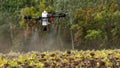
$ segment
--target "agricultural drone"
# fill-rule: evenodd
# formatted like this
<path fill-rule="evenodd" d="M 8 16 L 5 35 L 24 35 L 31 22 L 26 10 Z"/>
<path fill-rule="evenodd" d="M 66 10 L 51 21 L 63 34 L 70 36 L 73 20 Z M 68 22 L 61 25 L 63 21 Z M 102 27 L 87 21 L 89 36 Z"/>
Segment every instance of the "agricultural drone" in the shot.
<path fill-rule="evenodd" d="M 24 16 L 24 19 L 29 22 L 30 21 L 32 20 L 37 21 L 41 21 L 42 26 L 43 30 L 43 31 L 47 31 L 48 30 L 48 26 L 50 23 L 51 22 L 52 22 L 54 18 L 57 18 L 66 17 L 66 14 L 65 13 L 61 13 L 57 14 L 52 12 L 43 11 L 41 15 L 41 16 L 36 17 L 32 17 L 28 15 Z M 32 23 L 27 23 L 29 25 Z"/>

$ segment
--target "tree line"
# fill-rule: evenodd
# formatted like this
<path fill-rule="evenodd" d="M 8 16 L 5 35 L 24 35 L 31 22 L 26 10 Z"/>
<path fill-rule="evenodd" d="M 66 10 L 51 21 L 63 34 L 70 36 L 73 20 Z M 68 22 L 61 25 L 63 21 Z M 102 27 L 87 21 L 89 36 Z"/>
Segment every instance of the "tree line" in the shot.
<path fill-rule="evenodd" d="M 22 37 L 21 35 L 25 29 L 26 28 L 23 17 L 27 14 L 33 16 L 40 16 L 42 12 L 42 11 L 46 10 L 47 11 L 58 12 L 63 12 L 67 13 L 67 17 L 63 19 L 60 20 L 61 23 L 59 23 L 60 27 L 60 33 L 62 34 L 61 37 L 63 37 L 65 41 L 70 42 L 71 42 L 72 46 L 73 50 L 74 48 L 85 49 L 90 49 L 97 48 L 95 49 L 108 48 L 118 48 L 120 43 L 120 4 L 119 0 L 69 0 L 29 0 L 31 1 L 27 0 L 22 1 L 20 0 L 1 0 L 0 9 L 1 10 L 0 13 L 0 40 L 6 39 L 9 43 L 9 46 L 16 46 L 21 45 L 21 42 L 24 42 L 19 39 Z M 57 20 L 53 21 L 56 22 L 57 22 Z M 39 33 L 42 34 L 44 33 Z M 71 45 L 69 45 L 70 46 L 71 48 Z"/>

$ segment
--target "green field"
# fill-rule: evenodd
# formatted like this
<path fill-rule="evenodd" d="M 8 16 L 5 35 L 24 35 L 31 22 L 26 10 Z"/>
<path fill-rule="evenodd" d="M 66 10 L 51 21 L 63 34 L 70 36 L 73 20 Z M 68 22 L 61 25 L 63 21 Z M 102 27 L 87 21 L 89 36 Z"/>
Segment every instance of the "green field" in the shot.
<path fill-rule="evenodd" d="M 37 52 L 21 53 L 17 53 L 11 52 L 8 54 L 1 54 L 0 57 L 0 66 L 1 66 L 0 68 L 119 68 L 120 66 L 120 50 L 95 50 L 97 51 L 93 50 L 89 51 L 89 50 L 84 51 L 82 50 L 78 51 L 76 50 L 72 50 L 70 51 L 61 51 L 45 52 Z"/>

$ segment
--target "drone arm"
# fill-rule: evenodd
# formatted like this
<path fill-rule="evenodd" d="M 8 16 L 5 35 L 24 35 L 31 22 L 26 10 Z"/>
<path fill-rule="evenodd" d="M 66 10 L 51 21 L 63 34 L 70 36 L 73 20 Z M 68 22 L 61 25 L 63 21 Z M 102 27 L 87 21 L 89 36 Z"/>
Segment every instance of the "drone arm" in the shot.
<path fill-rule="evenodd" d="M 28 20 L 33 19 L 37 21 L 37 20 L 41 20 L 45 18 L 49 18 L 48 19 L 52 17 L 53 18 L 55 18 L 66 17 L 66 14 L 61 13 L 57 15 L 52 15 L 47 17 L 43 17 L 39 16 L 40 17 L 33 17 L 32 19 L 32 17 L 28 15 L 29 16 L 24 16 L 24 19 Z"/>
<path fill-rule="evenodd" d="M 40 20 L 42 20 L 42 17 L 38 16 L 40 17 L 38 17 L 31 18 L 37 21 Z"/>
<path fill-rule="evenodd" d="M 66 17 L 66 14 L 60 14 L 58 15 L 54 15 L 53 18 L 55 18 Z"/>
<path fill-rule="evenodd" d="M 29 20 L 33 18 L 32 17 L 28 15 L 29 16 L 24 16 L 24 19 L 28 20 L 27 19 Z"/>
<path fill-rule="evenodd" d="M 36 20 L 42 20 L 42 17 L 38 16 L 40 17 L 34 17 L 32 18 L 32 17 L 28 15 L 29 16 L 24 16 L 25 21 L 26 20 L 30 20 L 31 19 L 38 21 Z"/>

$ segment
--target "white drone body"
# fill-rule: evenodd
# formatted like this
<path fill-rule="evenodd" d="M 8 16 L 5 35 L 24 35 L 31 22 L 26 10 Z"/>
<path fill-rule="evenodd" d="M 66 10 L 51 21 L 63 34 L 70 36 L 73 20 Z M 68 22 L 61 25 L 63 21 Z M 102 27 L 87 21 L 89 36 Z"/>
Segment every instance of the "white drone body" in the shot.
<path fill-rule="evenodd" d="M 47 19 L 48 14 L 47 11 L 43 11 L 42 14 L 42 19 L 43 17 L 42 22 L 42 26 L 47 26 L 48 24 L 48 17 Z"/>

